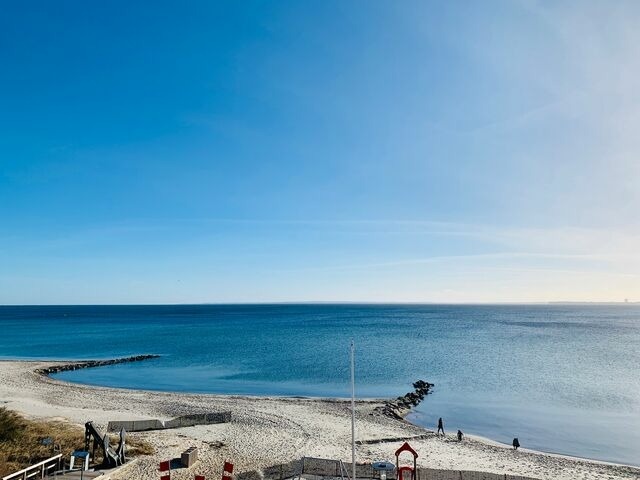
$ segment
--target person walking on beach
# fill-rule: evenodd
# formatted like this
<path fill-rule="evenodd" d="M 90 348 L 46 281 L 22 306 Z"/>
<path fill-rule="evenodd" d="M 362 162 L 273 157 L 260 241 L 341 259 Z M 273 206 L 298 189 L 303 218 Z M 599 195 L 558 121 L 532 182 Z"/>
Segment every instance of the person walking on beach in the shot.
<path fill-rule="evenodd" d="M 439 435 L 441 431 L 442 433 L 443 437 L 445 434 L 443 426 L 443 419 L 440 417 L 438 421 L 438 425 L 437 434 Z"/>
<path fill-rule="evenodd" d="M 463 432 L 459 429 L 458 428 L 457 435 L 458 441 L 461 442 L 463 438 Z"/>
<path fill-rule="evenodd" d="M 518 438 L 514 438 L 512 443 L 514 450 L 517 450 L 520 446 L 520 444 Z"/>

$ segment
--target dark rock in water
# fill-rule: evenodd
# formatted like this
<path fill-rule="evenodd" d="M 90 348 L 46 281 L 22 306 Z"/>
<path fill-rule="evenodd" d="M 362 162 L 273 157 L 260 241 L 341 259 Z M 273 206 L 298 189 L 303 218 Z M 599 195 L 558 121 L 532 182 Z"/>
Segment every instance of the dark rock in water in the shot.
<path fill-rule="evenodd" d="M 161 356 L 148 354 L 149 355 L 142 355 L 106 360 L 92 360 L 65 364 L 36 369 L 35 372 L 39 374 L 47 376 L 53 374 L 65 371 L 75 370 L 85 368 L 89 368 L 112 365 L 116 364 L 134 362 L 157 358 Z"/>
<path fill-rule="evenodd" d="M 430 391 L 434 384 L 429 383 L 422 380 L 419 380 L 413 383 L 414 390 L 413 392 L 409 392 L 405 395 L 386 402 L 381 406 L 375 408 L 373 414 L 376 415 L 381 415 L 400 420 L 410 411 L 412 407 L 419 405 L 419 404 Z"/>

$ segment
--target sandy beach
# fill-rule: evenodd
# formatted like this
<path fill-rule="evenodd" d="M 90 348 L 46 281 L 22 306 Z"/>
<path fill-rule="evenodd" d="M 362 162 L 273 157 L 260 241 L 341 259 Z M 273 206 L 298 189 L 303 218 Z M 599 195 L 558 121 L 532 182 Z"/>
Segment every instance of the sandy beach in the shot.
<path fill-rule="evenodd" d="M 232 421 L 228 423 L 131 434 L 145 439 L 157 449 L 154 455 L 140 458 L 124 472 L 122 478 L 156 479 L 158 461 L 176 457 L 189 446 L 197 446 L 199 450 L 198 473 L 219 475 L 224 460 L 233 461 L 237 472 L 254 470 L 308 456 L 350 460 L 350 403 L 340 400 L 296 398 L 247 397 L 156 392 L 97 387 L 62 382 L 37 374 L 33 370 L 63 363 L 32 361 L 1 361 L 0 366 L 0 404 L 31 418 L 59 418 L 80 425 L 92 419 L 103 431 L 110 420 L 157 419 L 166 420 L 179 415 L 225 410 L 232 412 Z M 453 435 L 442 438 L 409 423 L 371 414 L 381 403 L 377 401 L 359 401 L 357 405 L 357 439 L 363 441 L 390 438 L 410 438 L 422 436 L 409 441 L 419 454 L 418 464 L 423 467 L 462 470 L 472 470 L 528 476 L 541 479 L 640 479 L 640 469 L 624 466 L 542 453 L 521 449 L 515 452 L 508 446 L 480 438 L 467 438 L 461 443 L 456 442 Z M 358 445 L 358 461 L 393 460 L 393 453 L 401 444 L 397 441 Z M 177 470 L 172 478 L 192 478 L 192 472 Z"/>

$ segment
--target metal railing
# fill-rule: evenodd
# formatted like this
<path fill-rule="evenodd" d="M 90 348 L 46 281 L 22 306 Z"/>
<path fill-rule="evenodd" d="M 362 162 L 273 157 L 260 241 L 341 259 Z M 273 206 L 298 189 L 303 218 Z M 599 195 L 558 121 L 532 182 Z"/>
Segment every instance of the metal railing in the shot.
<path fill-rule="evenodd" d="M 9 475 L 2 477 L 2 480 L 27 480 L 37 478 L 43 479 L 52 470 L 57 470 L 60 464 L 62 454 L 57 454 L 57 455 Z"/>

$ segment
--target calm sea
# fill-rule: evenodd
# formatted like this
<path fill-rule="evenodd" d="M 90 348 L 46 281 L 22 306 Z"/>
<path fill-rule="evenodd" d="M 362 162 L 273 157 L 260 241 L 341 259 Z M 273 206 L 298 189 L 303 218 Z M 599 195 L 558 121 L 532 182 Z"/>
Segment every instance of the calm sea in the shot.
<path fill-rule="evenodd" d="M 349 340 L 355 339 L 357 356 L 357 395 L 364 397 L 396 396 L 406 393 L 417 378 L 437 384 L 434 391 L 411 416 L 411 421 L 434 429 L 438 417 L 443 417 L 447 431 L 461 430 L 507 443 L 516 435 L 524 447 L 618 462 L 640 465 L 640 306 L 560 306 L 334 305 L 201 305 L 185 306 L 96 306 L 0 307 L 0 357 L 63 359 L 107 358 L 147 353 L 162 354 L 158 360 L 62 373 L 60 379 L 99 385 L 176 391 L 268 395 L 349 396 Z"/>

